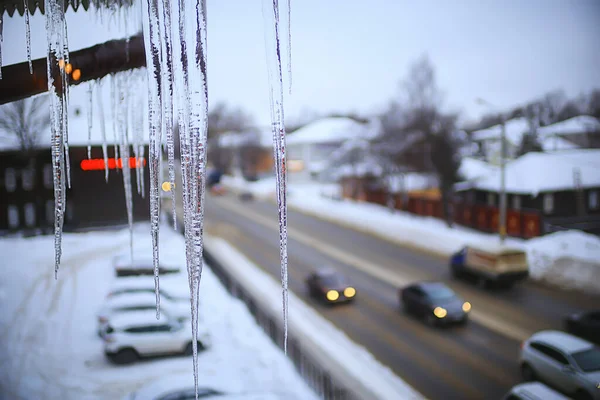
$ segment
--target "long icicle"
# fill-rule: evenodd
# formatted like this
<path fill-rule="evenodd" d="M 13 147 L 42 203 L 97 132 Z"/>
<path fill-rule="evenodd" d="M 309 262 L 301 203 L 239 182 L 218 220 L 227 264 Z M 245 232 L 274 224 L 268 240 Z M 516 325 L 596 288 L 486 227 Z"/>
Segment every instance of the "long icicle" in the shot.
<path fill-rule="evenodd" d="M 88 85 L 87 91 L 88 101 L 87 115 L 88 129 L 88 136 L 87 155 L 88 159 L 91 159 L 91 148 L 92 130 L 93 108 L 93 89 L 94 81 L 90 81 Z"/>
<path fill-rule="evenodd" d="M 54 238 L 55 246 L 55 279 L 57 279 L 62 253 L 62 234 L 66 204 L 64 133 L 65 124 L 63 119 L 66 115 L 63 111 L 65 104 L 64 87 L 67 83 L 64 78 L 64 73 L 61 71 L 65 64 L 62 36 L 66 22 L 64 14 L 64 3 L 60 0 L 47 0 L 45 14 L 47 41 L 47 65 L 48 87 L 51 102 L 50 107 L 51 127 L 52 161 L 54 181 L 55 219 L 55 234 Z"/>
<path fill-rule="evenodd" d="M 289 93 L 292 94 L 292 49 L 291 42 L 292 44 L 291 23 L 291 0 L 287 0 L 287 8 L 288 16 L 287 14 L 288 22 L 288 40 L 287 45 L 288 57 L 287 62 L 289 85 Z"/>
<path fill-rule="evenodd" d="M 283 84 L 281 62 L 281 56 L 279 36 L 279 7 L 278 0 L 263 0 L 263 14 L 265 18 L 265 30 L 267 65 L 269 73 L 272 128 L 273 136 L 273 146 L 276 176 L 276 185 L 278 208 L 280 244 L 281 274 L 283 306 L 284 341 L 284 352 L 287 353 L 288 320 L 288 284 L 287 253 L 287 206 L 286 191 L 287 179 L 285 134 L 283 100 Z"/>
<path fill-rule="evenodd" d="M 0 79 L 2 79 L 2 54 L 3 36 L 3 12 L 0 12 Z"/>
<path fill-rule="evenodd" d="M 24 11 L 26 30 L 27 53 L 30 74 L 34 74 L 33 73 L 31 54 L 31 42 L 30 21 L 30 17 L 28 7 L 28 1 L 24 0 Z"/>
<path fill-rule="evenodd" d="M 63 134 L 65 158 L 65 164 L 67 181 L 67 185 L 70 190 L 71 187 L 71 179 L 70 156 L 68 141 L 68 132 L 69 134 L 68 124 L 69 91 L 70 91 L 68 82 L 70 77 L 66 68 L 62 68 L 64 86 L 63 84 L 63 105 Z M 68 65 L 70 61 L 68 46 L 68 37 L 66 20 L 62 26 L 61 41 L 61 45 L 63 49 L 63 56 L 65 65 Z M 62 0 L 63 4 L 66 0 Z M 63 204 L 66 208 L 66 203 Z"/>
<path fill-rule="evenodd" d="M 150 169 L 150 190 L 151 234 L 152 239 L 156 302 L 156 314 L 158 319 L 160 315 L 159 272 L 159 231 L 160 209 L 159 182 L 161 154 L 161 129 L 162 125 L 160 108 L 162 103 L 161 98 L 162 79 L 161 68 L 161 50 L 159 32 L 160 22 L 158 0 L 146 0 L 145 5 L 147 9 L 147 26 L 144 26 L 149 94 L 149 119 L 150 141 L 149 159 Z"/>
<path fill-rule="evenodd" d="M 173 118 L 173 67 L 172 44 L 171 19 L 171 0 L 162 0 L 163 22 L 161 36 L 164 40 L 161 41 L 162 45 L 163 62 L 162 65 L 164 76 L 162 82 L 163 86 L 162 91 L 162 106 L 167 144 L 168 164 L 168 169 L 172 207 L 173 229 L 177 229 L 176 199 L 175 192 L 175 176 L 174 153 Z"/>
<path fill-rule="evenodd" d="M 117 104 L 116 79 L 115 74 L 111 74 L 111 85 L 110 89 L 111 97 L 111 115 L 113 132 L 113 136 L 114 156 L 115 160 L 118 160 L 119 156 L 118 147 L 119 140 L 118 142 L 117 125 Z M 117 167 L 116 171 L 119 172 L 119 170 Z"/>
<path fill-rule="evenodd" d="M 102 93 L 103 91 L 103 82 L 98 85 L 96 92 L 97 94 L 98 107 L 100 126 L 102 138 L 102 146 L 104 163 L 105 173 L 105 181 L 108 182 L 109 173 L 108 162 L 108 154 L 105 119 L 104 106 Z"/>

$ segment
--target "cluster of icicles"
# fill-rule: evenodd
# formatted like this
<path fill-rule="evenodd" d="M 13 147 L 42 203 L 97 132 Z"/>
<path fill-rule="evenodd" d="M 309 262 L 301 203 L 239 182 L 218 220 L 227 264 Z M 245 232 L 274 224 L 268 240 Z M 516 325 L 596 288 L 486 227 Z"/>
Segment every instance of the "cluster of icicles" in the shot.
<path fill-rule="evenodd" d="M 199 288 L 203 262 L 203 224 L 208 118 L 208 104 L 206 47 L 206 0 L 178 0 L 172 4 L 170 0 L 141 0 L 141 8 L 146 56 L 146 70 L 130 71 L 111 76 L 111 111 L 113 123 L 115 159 L 121 158 L 130 235 L 131 257 L 133 261 L 133 226 L 131 173 L 129 161 L 131 145 L 138 163 L 145 159 L 142 127 L 144 119 L 141 113 L 145 96 L 140 94 L 140 88 L 147 87 L 150 185 L 149 191 L 151 228 L 157 309 L 157 319 L 160 315 L 159 276 L 159 226 L 160 216 L 161 148 L 165 140 L 168 157 L 168 177 L 171 185 L 173 224 L 177 223 L 175 204 L 174 116 L 176 111 L 179 130 L 183 211 L 187 267 L 191 298 L 194 381 L 198 385 L 197 337 Z M 63 224 L 66 207 L 66 190 L 70 185 L 70 169 L 68 139 L 68 122 L 69 78 L 63 66 L 69 63 L 69 57 L 64 0 L 46 0 L 47 70 L 50 105 L 55 208 L 55 277 L 61 262 L 61 245 Z M 287 351 L 288 300 L 287 243 L 286 169 L 285 135 L 283 105 L 283 83 L 281 61 L 279 0 L 263 0 L 269 81 L 277 198 L 278 203 L 284 334 L 284 350 Z M 92 120 L 92 107 L 95 91 L 97 98 L 106 181 L 108 177 L 107 141 L 101 83 L 90 82 L 88 89 L 88 134 L 91 142 Z M 290 0 L 287 0 L 288 34 L 288 73 L 291 92 L 291 69 Z M 143 168 L 135 168 L 138 193 L 144 196 Z M 29 14 L 25 9 L 28 57 L 31 69 Z M 1 74 L 2 14 L 0 14 L 0 80 Z M 88 145 L 88 159 L 91 155 L 91 146 Z"/>

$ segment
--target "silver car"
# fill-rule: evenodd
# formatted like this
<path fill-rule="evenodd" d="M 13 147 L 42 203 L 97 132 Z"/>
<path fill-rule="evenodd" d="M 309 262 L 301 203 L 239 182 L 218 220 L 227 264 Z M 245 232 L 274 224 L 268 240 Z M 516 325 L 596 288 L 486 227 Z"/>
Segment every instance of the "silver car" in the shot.
<path fill-rule="evenodd" d="M 569 334 L 559 331 L 548 331 L 538 332 L 522 343 L 520 359 L 521 370 L 524 380 L 528 381 L 539 380 L 577 399 L 600 400 L 600 349 L 589 342 Z"/>

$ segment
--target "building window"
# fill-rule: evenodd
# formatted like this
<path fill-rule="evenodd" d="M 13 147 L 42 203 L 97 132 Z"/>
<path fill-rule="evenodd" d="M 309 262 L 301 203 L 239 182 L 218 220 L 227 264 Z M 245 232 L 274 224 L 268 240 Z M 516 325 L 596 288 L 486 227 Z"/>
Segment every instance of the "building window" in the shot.
<path fill-rule="evenodd" d="M 469 190 L 467 193 L 467 201 L 469 204 L 473 204 L 475 201 L 475 192 L 473 190 Z"/>
<path fill-rule="evenodd" d="M 19 211 L 17 206 L 15 205 L 9 205 L 7 209 L 8 213 L 8 223 L 10 228 L 16 228 L 20 225 L 19 220 Z"/>
<path fill-rule="evenodd" d="M 49 225 L 55 224 L 54 223 L 54 218 L 55 220 L 54 211 L 54 201 L 52 200 L 47 200 L 46 203 L 46 213 L 45 211 L 46 216 L 46 220 Z"/>
<path fill-rule="evenodd" d="M 27 168 L 22 170 L 21 173 L 22 183 L 23 189 L 27 191 L 31 191 L 33 189 L 34 185 L 34 170 L 31 166 Z"/>
<path fill-rule="evenodd" d="M 7 192 L 13 192 L 16 190 L 17 184 L 16 173 L 15 169 L 11 168 L 7 168 L 5 171 L 5 187 Z"/>
<path fill-rule="evenodd" d="M 36 221 L 36 212 L 35 207 L 33 203 L 27 203 L 24 208 L 25 216 L 25 222 L 26 226 L 31 227 L 35 225 Z"/>
<path fill-rule="evenodd" d="M 515 210 L 520 210 L 521 208 L 521 197 L 517 195 L 513 195 L 512 198 L 512 208 Z"/>
<path fill-rule="evenodd" d="M 43 177 L 44 187 L 48 189 L 52 189 L 53 187 L 53 172 L 52 165 L 50 164 L 45 164 L 43 170 Z"/>
<path fill-rule="evenodd" d="M 553 212 L 554 210 L 554 201 L 553 194 L 549 193 L 545 193 L 543 199 L 543 207 L 544 213 L 549 214 Z"/>
<path fill-rule="evenodd" d="M 495 206 L 496 202 L 496 197 L 495 193 L 491 193 L 491 192 L 487 194 L 487 200 L 488 206 Z"/>
<path fill-rule="evenodd" d="M 595 210 L 599 208 L 599 191 L 597 190 L 593 190 L 589 192 L 588 197 L 589 209 L 594 210 Z"/>

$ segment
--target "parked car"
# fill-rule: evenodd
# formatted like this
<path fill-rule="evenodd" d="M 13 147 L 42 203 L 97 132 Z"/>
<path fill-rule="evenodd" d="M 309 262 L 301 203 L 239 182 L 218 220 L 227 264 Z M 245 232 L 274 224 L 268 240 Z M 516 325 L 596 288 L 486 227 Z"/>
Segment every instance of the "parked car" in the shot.
<path fill-rule="evenodd" d="M 564 322 L 566 331 L 596 344 L 600 344 L 600 310 L 595 310 L 597 311 L 583 312 L 573 314 L 566 317 Z"/>
<path fill-rule="evenodd" d="M 189 326 L 189 320 L 180 321 L 163 317 L 157 321 L 154 311 L 137 311 L 139 312 L 115 315 L 108 324 L 104 337 L 104 353 L 110 361 L 119 364 L 126 364 L 134 362 L 141 358 L 163 355 L 181 354 L 191 355 L 193 350 Z M 198 338 L 198 351 L 202 351 L 210 346 L 210 337 L 205 329 L 199 329 Z"/>
<path fill-rule="evenodd" d="M 309 275 L 306 280 L 306 283 L 309 294 L 313 297 L 329 304 L 338 303 L 347 303 L 355 300 L 356 294 L 356 289 L 348 283 L 344 276 L 338 272 L 330 268 L 326 268 L 314 272 Z"/>
<path fill-rule="evenodd" d="M 536 333 L 522 343 L 520 358 L 521 371 L 524 381 L 539 380 L 577 399 L 587 399 L 596 400 L 600 399 L 600 349 L 588 341 L 564 332 L 548 330 Z"/>
<path fill-rule="evenodd" d="M 129 253 L 126 255 L 122 255 L 116 256 L 113 260 L 113 266 L 117 277 L 148 275 L 154 275 L 153 258 L 144 257 L 138 258 L 134 258 L 133 262 L 131 261 Z M 160 275 L 181 273 L 181 268 L 178 266 L 159 264 L 159 273 Z"/>
<path fill-rule="evenodd" d="M 156 316 L 156 296 L 152 291 L 150 293 L 144 293 L 122 294 L 113 296 L 108 298 L 97 314 L 98 328 L 98 335 L 103 336 L 107 325 L 114 315 L 118 314 L 135 312 L 140 311 L 153 311 Z M 191 318 L 190 303 L 173 301 L 161 296 L 160 301 L 160 312 L 170 318 L 182 321 Z"/>
<path fill-rule="evenodd" d="M 434 325 L 454 323 L 466 323 L 472 306 L 469 302 L 464 300 L 460 297 L 450 288 L 441 282 L 426 281 L 409 285 L 399 291 L 399 300 L 405 310 L 409 313 L 425 319 L 428 324 L 434 326 Z"/>
<path fill-rule="evenodd" d="M 112 285 L 107 295 L 107 298 L 123 294 L 140 293 L 155 293 L 155 287 L 154 278 L 149 276 L 138 276 L 134 277 L 123 277 L 115 280 Z M 189 287 L 186 278 L 176 279 L 169 279 L 169 275 L 161 278 L 159 288 L 161 296 L 172 301 L 184 301 L 189 302 L 190 298 Z"/>
<path fill-rule="evenodd" d="M 527 383 L 522 383 L 515 386 L 504 396 L 502 400 L 569 400 L 569 398 L 539 382 L 531 382 Z"/>
<path fill-rule="evenodd" d="M 453 276 L 457 278 L 466 277 L 471 277 L 475 278 L 480 286 L 484 287 L 491 283 L 499 284 L 509 286 L 528 277 L 529 273 L 526 253 L 523 249 L 511 247 L 503 245 L 479 245 L 477 246 L 467 246 L 452 255 L 450 261 L 450 270 Z"/>
<path fill-rule="evenodd" d="M 193 382 L 188 375 L 176 374 L 170 374 L 149 383 L 136 390 L 136 391 L 125 396 L 122 400 L 195 400 Z M 277 393 L 266 392 L 258 390 L 249 392 L 238 393 L 232 392 L 227 386 L 215 384 L 215 376 L 205 377 L 198 375 L 198 399 L 233 400 L 301 400 L 292 392 L 287 393 L 278 390 Z M 228 374 L 225 370 L 223 374 Z"/>

